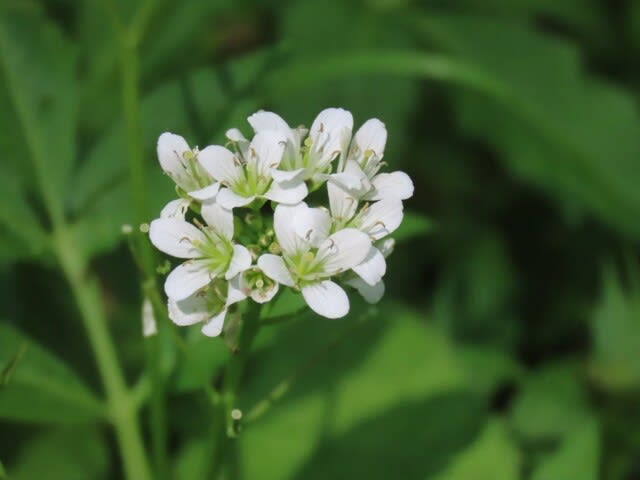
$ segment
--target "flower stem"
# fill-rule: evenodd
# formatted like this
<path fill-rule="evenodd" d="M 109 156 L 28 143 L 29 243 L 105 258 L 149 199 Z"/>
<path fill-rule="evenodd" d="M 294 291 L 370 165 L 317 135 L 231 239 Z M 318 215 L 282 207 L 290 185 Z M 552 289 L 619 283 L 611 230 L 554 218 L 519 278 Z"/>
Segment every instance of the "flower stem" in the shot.
<path fill-rule="evenodd" d="M 139 103 L 139 78 L 137 46 L 138 33 L 131 28 L 120 38 L 121 46 L 122 96 L 129 160 L 129 179 L 136 223 L 140 224 L 148 220 L 147 189 L 141 134 L 141 127 Z M 160 344 L 166 322 L 158 322 L 158 334 L 147 339 L 147 366 L 149 370 L 151 381 L 150 425 L 153 456 L 156 478 L 160 479 L 165 478 L 167 470 L 167 426 L 165 402 L 165 386 L 161 370 L 160 351 Z M 152 291 L 157 291 L 154 269 L 153 253 L 146 238 L 142 235 L 136 235 L 134 241 L 143 274 L 142 285 L 148 297 Z M 161 314 L 154 301 L 156 318 Z"/>
<path fill-rule="evenodd" d="M 206 478 L 216 479 L 222 467 L 224 457 L 228 450 L 229 444 L 237 435 L 237 421 L 233 419 L 232 412 L 236 406 L 237 390 L 240 384 L 248 359 L 252 344 L 260 327 L 260 305 L 249 301 L 247 311 L 243 316 L 243 322 L 239 336 L 238 345 L 227 365 L 224 373 L 221 397 L 217 395 L 211 397 L 214 413 L 214 422 L 212 426 L 213 450 L 211 457 L 211 467 Z"/>
<path fill-rule="evenodd" d="M 99 286 L 95 278 L 87 272 L 85 263 L 78 254 L 79 249 L 70 231 L 63 225 L 56 225 L 53 234 L 53 246 L 63 271 L 70 285 L 71 290 L 81 314 L 96 360 L 106 394 L 109 415 L 115 430 L 122 458 L 126 478 L 130 480 L 152 480 L 146 460 L 143 443 L 136 416 L 136 410 L 124 380 L 117 358 L 117 354 L 109 333 L 100 295 Z"/>

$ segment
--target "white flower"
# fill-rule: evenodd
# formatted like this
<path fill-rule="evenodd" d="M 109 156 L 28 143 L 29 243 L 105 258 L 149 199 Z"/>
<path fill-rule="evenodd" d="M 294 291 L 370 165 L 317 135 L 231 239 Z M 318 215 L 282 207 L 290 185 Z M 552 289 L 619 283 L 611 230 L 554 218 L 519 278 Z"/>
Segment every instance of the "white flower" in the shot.
<path fill-rule="evenodd" d="M 374 304 L 380 301 L 385 292 L 385 284 L 382 278 L 378 281 L 374 283 L 369 283 L 361 276 L 355 274 L 344 280 L 346 284 L 355 288 L 368 303 Z M 375 248 L 382 254 L 383 259 L 386 259 L 391 253 L 395 244 L 395 240 L 388 238 L 384 240 L 376 242 Z M 353 272 L 358 272 L 355 268 Z"/>
<path fill-rule="evenodd" d="M 317 208 L 309 208 L 305 203 L 291 207 L 278 205 L 274 213 L 274 230 L 283 255 L 263 254 L 258 260 L 258 267 L 270 278 L 284 285 L 299 288 L 309 307 L 317 313 L 328 318 L 341 318 L 349 312 L 349 300 L 342 287 L 329 279 L 333 276 L 348 271 L 363 261 L 369 250 L 371 243 L 368 236 L 359 230 L 349 228 L 338 231 L 332 235 L 328 235 L 331 222 L 329 214 L 324 210 Z"/>
<path fill-rule="evenodd" d="M 286 139 L 286 146 L 281 164 L 274 174 L 274 178 L 284 181 L 291 181 L 295 179 L 311 180 L 317 182 L 325 180 L 331 164 L 336 158 L 345 154 L 350 139 L 353 126 L 353 118 L 350 112 L 339 108 L 329 108 L 322 111 L 314 120 L 303 145 L 302 140 L 306 132 L 303 128 L 293 129 L 280 117 L 275 113 L 263 111 L 257 112 L 249 117 L 248 121 L 256 133 L 267 131 L 279 131 Z"/>
<path fill-rule="evenodd" d="M 255 135 L 245 152 L 241 147 L 237 156 L 223 146 L 209 146 L 198 155 L 201 163 L 210 175 L 223 185 L 215 199 L 219 204 L 228 209 L 249 205 L 254 199 L 266 199 L 285 204 L 296 204 L 305 198 L 308 192 L 307 188 L 301 179 L 295 180 L 281 181 L 272 175 L 272 171 L 277 168 L 281 161 L 287 138 L 280 132 L 272 130 L 265 130 Z M 240 133 L 233 131 L 229 134 L 241 143 Z"/>
<path fill-rule="evenodd" d="M 157 153 L 160 165 L 166 174 L 171 177 L 178 187 L 191 198 L 201 201 L 214 198 L 218 191 L 219 184 L 215 182 L 199 162 L 200 153 L 197 148 L 191 149 L 183 137 L 165 131 L 158 139 L 157 146 Z"/>
<path fill-rule="evenodd" d="M 238 279 L 239 275 L 228 281 L 219 277 L 206 286 L 182 300 L 168 299 L 168 306 L 169 318 L 179 326 L 186 326 L 203 323 L 201 330 L 203 334 L 212 337 L 218 336 L 222 331 L 227 313 L 230 306 L 246 298 L 239 288 Z"/>
<path fill-rule="evenodd" d="M 387 138 L 387 131 L 385 125 L 379 120 L 374 118 L 366 121 L 355 134 L 345 161 L 338 166 L 338 173 L 331 175 L 330 180 L 346 189 L 353 195 L 360 199 L 373 201 L 387 199 L 406 200 L 413 195 L 414 187 L 410 178 L 406 173 L 399 171 L 388 173 L 378 173 L 384 163 L 382 161 Z"/>
<path fill-rule="evenodd" d="M 403 218 L 403 208 L 402 201 L 392 198 L 384 199 L 371 204 L 367 203 L 358 211 L 358 202 L 356 198 L 340 187 L 331 182 L 327 184 L 331 214 L 333 225 L 333 230 L 339 230 L 343 228 L 355 228 L 365 233 L 371 238 L 372 242 L 378 242 L 397 229 Z M 372 287 L 379 285 L 386 272 L 386 264 L 385 257 L 376 244 L 374 243 L 361 263 L 353 267 L 353 271 L 357 274 L 364 283 Z M 373 298 L 379 294 L 381 296 L 384 291 L 377 290 L 375 295 L 362 295 Z M 352 285 L 361 290 L 357 285 Z"/>
<path fill-rule="evenodd" d="M 145 297 L 143 301 L 142 308 L 142 319 L 143 337 L 149 337 L 157 334 L 157 324 L 153 309 L 152 304 L 149 298 Z"/>
<path fill-rule="evenodd" d="M 251 266 L 251 256 L 246 247 L 232 243 L 233 233 L 233 214 L 213 201 L 202 204 L 201 215 L 209 226 L 202 226 L 198 228 L 187 221 L 175 218 L 162 218 L 154 220 L 151 224 L 149 233 L 151 242 L 160 250 L 172 256 L 188 260 L 177 267 L 170 273 L 165 282 L 165 291 L 168 297 L 176 301 L 183 300 L 211 282 L 215 278 L 223 276 L 227 281 Z"/>

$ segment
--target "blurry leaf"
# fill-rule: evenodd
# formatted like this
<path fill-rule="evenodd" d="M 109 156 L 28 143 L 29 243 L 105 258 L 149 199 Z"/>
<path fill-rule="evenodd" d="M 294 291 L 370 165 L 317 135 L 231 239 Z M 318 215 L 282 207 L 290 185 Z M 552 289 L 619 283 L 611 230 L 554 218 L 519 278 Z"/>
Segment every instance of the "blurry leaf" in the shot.
<path fill-rule="evenodd" d="M 293 471 L 298 471 L 316 448 L 325 439 L 348 435 L 340 444 L 348 451 L 375 444 L 380 448 L 394 448 L 395 460 L 403 458 L 400 448 L 419 448 L 423 456 L 425 451 L 415 439 L 430 431 L 438 439 L 447 436 L 447 440 L 437 452 L 450 453 L 447 449 L 469 440 L 480 419 L 475 401 L 457 392 L 464 387 L 464 374 L 458 363 L 454 349 L 441 332 L 425 323 L 420 314 L 388 301 L 378 314 L 350 333 L 348 338 L 318 360 L 292 387 L 281 401 L 273 406 L 269 413 L 243 431 L 240 437 L 247 478 L 290 478 Z M 247 382 L 241 393 L 242 403 L 251 405 L 264 396 L 281 380 L 328 344 L 351 320 L 327 321 L 319 317 L 281 327 L 270 343 L 252 360 Z M 427 456 L 423 463 L 417 462 L 416 469 L 435 467 L 441 460 Z M 372 433 L 378 428 L 399 434 L 393 441 L 383 433 L 375 438 Z M 326 473 L 325 478 L 341 478 L 346 475 L 331 475 L 319 468 L 317 474 Z M 365 468 L 359 464 L 354 464 L 354 469 Z M 380 462 L 388 457 L 379 455 Z"/>
<path fill-rule="evenodd" d="M 455 457 L 445 471 L 431 478 L 437 480 L 520 480 L 520 456 L 518 448 L 509 437 L 507 426 L 501 420 L 493 419 L 488 422 L 483 431 L 469 447 Z M 562 478 L 572 478 L 558 476 L 553 479 L 558 480 Z"/>
<path fill-rule="evenodd" d="M 306 303 L 303 297 L 299 292 L 295 292 L 290 288 L 285 288 L 281 286 L 281 290 L 273 300 L 266 305 L 261 313 L 261 318 L 263 321 L 294 314 L 299 312 L 303 315 L 305 314 L 301 311 L 306 307 Z"/>
<path fill-rule="evenodd" d="M 0 388 L 0 418 L 23 421 L 60 423 L 81 422 L 99 418 L 102 412 L 100 404 L 73 372 L 51 354 L 27 338 L 20 332 L 6 324 L 0 326 L 0 364 L 5 368 L 14 360 L 16 364 L 11 367 L 11 373 Z M 22 351 L 22 355 L 16 356 Z"/>
<path fill-rule="evenodd" d="M 11 469 L 11 480 L 32 480 L 36 479 L 67 480 L 99 480 L 105 478 L 110 461 L 105 443 L 99 432 L 93 429 L 81 428 L 64 428 L 40 434 L 23 448 Z"/>
<path fill-rule="evenodd" d="M 459 345 L 457 350 L 460 361 L 466 368 L 468 380 L 469 389 L 473 391 L 484 395 L 488 395 L 507 382 L 516 381 L 522 374 L 522 368 L 517 362 L 515 358 L 508 353 L 499 349 L 477 346 L 470 344 Z"/>
<path fill-rule="evenodd" d="M 513 429 L 519 434 L 530 440 L 536 440 L 540 441 L 559 438 L 573 431 L 577 426 L 581 425 L 590 414 L 585 393 L 577 375 L 576 369 L 570 365 L 554 364 L 532 374 L 524 380 L 519 394 L 512 408 L 510 418 Z"/>
<path fill-rule="evenodd" d="M 62 214 L 62 206 L 75 156 L 76 93 L 75 70 L 75 54 L 72 46 L 52 24 L 35 15 L 19 14 L 7 14 L 0 17 L 0 65 L 17 114 L 18 120 L 34 164 L 40 175 L 40 188 L 44 189 L 44 201 L 50 203 L 49 207 Z"/>
<path fill-rule="evenodd" d="M 625 291 L 619 278 L 610 267 L 603 271 L 602 290 L 600 302 L 594 312 L 592 320 L 593 356 L 590 368 L 590 374 L 601 386 L 616 390 L 630 390 L 640 387 L 640 358 L 639 353 L 640 337 L 640 294 L 639 285 L 632 283 L 632 287 Z M 633 275 L 638 275 L 636 270 Z"/>
<path fill-rule="evenodd" d="M 436 227 L 433 222 L 420 214 L 411 212 L 405 212 L 403 221 L 399 228 L 394 232 L 392 236 L 397 242 L 401 242 L 415 238 L 424 236 L 432 232 Z"/>
<path fill-rule="evenodd" d="M 459 392 L 452 392 L 423 399 L 401 402 L 362 421 L 340 435 L 328 437 L 318 445 L 316 453 L 297 473 L 295 478 L 304 479 L 349 478 L 383 479 L 396 478 L 400 471 L 402 479 L 424 479 L 446 466 L 453 456 L 472 440 L 480 428 L 482 417 L 477 399 Z"/>
<path fill-rule="evenodd" d="M 8 478 L 7 474 L 1 461 L 0 464 L 0 480 L 7 480 Z"/>
<path fill-rule="evenodd" d="M 597 422 L 592 420 L 586 422 L 567 435 L 555 452 L 549 455 L 534 471 L 531 480 L 555 480 L 566 479 L 597 480 L 601 478 L 599 474 L 600 468 L 600 442 Z"/>
<path fill-rule="evenodd" d="M 581 207 L 623 232 L 640 237 L 640 191 L 637 187 L 640 182 L 640 115 L 631 96 L 627 92 L 589 77 L 581 67 L 575 50 L 559 41 L 536 32 L 525 24 L 506 20 L 465 16 L 428 15 L 421 19 L 419 25 L 424 36 L 450 52 L 454 59 L 464 62 L 495 80 L 494 98 L 473 96 L 473 104 L 460 103 L 463 123 L 470 131 L 486 139 L 503 153 L 506 164 L 515 174 L 550 192 L 567 204 Z"/>

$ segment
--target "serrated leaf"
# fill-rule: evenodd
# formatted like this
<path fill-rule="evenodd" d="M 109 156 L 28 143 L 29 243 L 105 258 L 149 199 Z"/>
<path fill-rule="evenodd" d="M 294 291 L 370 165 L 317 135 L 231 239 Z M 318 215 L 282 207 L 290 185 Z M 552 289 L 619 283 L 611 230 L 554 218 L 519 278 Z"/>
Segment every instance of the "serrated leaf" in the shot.
<path fill-rule="evenodd" d="M 445 471 L 435 476 L 432 480 L 520 480 L 519 472 L 521 460 L 519 450 L 517 446 L 510 437 L 508 429 L 504 422 L 498 419 L 492 419 L 487 424 L 482 432 L 469 447 L 455 457 Z M 555 477 L 556 480 L 566 477 Z"/>
<path fill-rule="evenodd" d="M 513 429 L 528 440 L 539 441 L 557 440 L 572 431 L 590 416 L 590 411 L 585 392 L 578 376 L 578 372 L 573 365 L 552 364 L 539 371 L 531 373 L 524 381 L 510 413 L 510 420 Z"/>
<path fill-rule="evenodd" d="M 569 434 L 555 451 L 542 461 L 533 472 L 532 480 L 555 480 L 564 479 L 597 480 L 601 478 L 599 474 L 601 453 L 600 448 L 599 429 L 596 421 L 590 419 Z"/>
<path fill-rule="evenodd" d="M 10 375 L 6 375 L 5 381 L 0 389 L 0 418 L 17 421 L 56 423 L 67 423 L 84 422 L 101 418 L 102 412 L 100 404 L 79 378 L 58 359 L 14 328 L 5 324 L 0 326 L 0 364 L 4 367 L 12 363 Z M 21 352 L 19 358 L 15 357 Z"/>
<path fill-rule="evenodd" d="M 353 331 L 344 341 L 314 363 L 279 402 L 265 416 L 241 433 L 243 463 L 248 479 L 257 476 L 264 479 L 291 478 L 294 472 L 307 474 L 317 462 L 324 462 L 324 455 L 310 461 L 320 440 L 346 435 L 340 445 L 349 451 L 375 443 L 381 448 L 393 447 L 394 441 L 387 436 L 374 438 L 372 431 L 378 429 L 393 431 L 394 422 L 399 421 L 398 437 L 419 435 L 424 428 L 438 438 L 452 434 L 451 442 L 464 441 L 465 435 L 456 438 L 455 429 L 473 429 L 482 416 L 474 414 L 477 404 L 459 390 L 464 388 L 464 373 L 457 360 L 454 348 L 437 328 L 424 324 L 420 314 L 396 304 L 381 309 L 379 314 Z M 244 405 L 250 405 L 265 395 L 281 380 L 332 341 L 349 320 L 328 323 L 319 317 L 281 327 L 264 349 L 252 360 L 247 383 L 240 396 Z M 468 422 L 466 426 L 455 422 L 449 428 L 443 424 L 431 425 L 422 415 L 444 418 L 448 400 L 458 401 L 460 423 Z M 416 470 L 433 468 L 441 461 L 430 457 L 417 462 Z M 365 458 L 359 456 L 353 467 L 357 472 L 366 467 L 359 461 Z M 442 447 L 444 453 L 450 454 L 455 449 L 453 443 L 447 443 L 451 448 Z M 394 460 L 405 458 L 402 453 L 394 449 Z M 332 474 L 340 462 L 336 458 L 331 467 Z M 410 448 L 398 440 L 398 448 Z M 414 446 L 424 452 L 417 441 Z M 318 468 L 317 475 L 327 471 Z M 380 459 L 389 458 L 380 452 Z M 371 462 L 377 457 L 366 456 Z M 323 478 L 337 478 L 328 474 Z M 304 464 L 312 461 L 305 470 Z"/>

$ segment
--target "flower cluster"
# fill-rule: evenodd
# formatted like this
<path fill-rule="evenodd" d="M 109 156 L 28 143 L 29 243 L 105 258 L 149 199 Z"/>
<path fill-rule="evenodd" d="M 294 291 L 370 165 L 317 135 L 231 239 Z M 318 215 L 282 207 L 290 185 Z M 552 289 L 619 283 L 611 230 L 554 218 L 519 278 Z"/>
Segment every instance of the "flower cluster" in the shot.
<path fill-rule="evenodd" d="M 165 284 L 170 318 L 178 325 L 203 324 L 202 333 L 215 337 L 222 332 L 228 308 L 248 298 L 257 303 L 269 302 L 283 285 L 301 293 L 309 307 L 319 315 L 329 318 L 343 317 L 349 310 L 349 298 L 341 285 L 353 287 L 370 303 L 378 302 L 383 295 L 386 258 L 394 247 L 390 235 L 403 220 L 403 201 L 413 196 L 412 180 L 404 172 L 380 173 L 387 134 L 384 124 L 376 119 L 367 120 L 353 135 L 353 118 L 349 111 L 330 107 L 319 114 L 308 130 L 302 127 L 292 128 L 275 113 L 260 111 L 247 118 L 255 134 L 250 141 L 237 128 L 227 131 L 227 146 L 213 145 L 203 149 L 191 148 L 181 136 L 165 132 L 158 138 L 157 151 L 161 167 L 175 183 L 179 198 L 168 203 L 157 219 L 150 223 L 150 241 L 164 253 L 185 260 L 168 275 Z"/>

